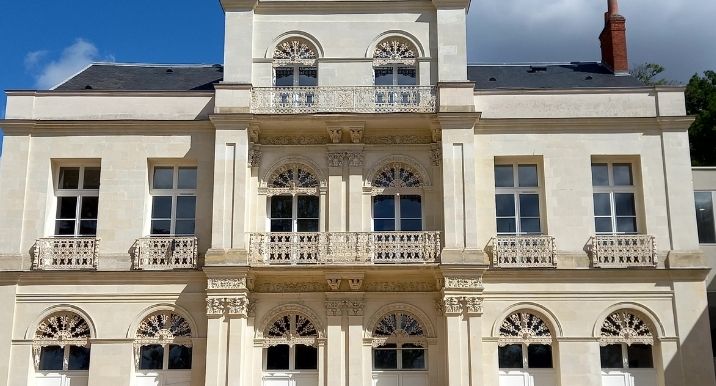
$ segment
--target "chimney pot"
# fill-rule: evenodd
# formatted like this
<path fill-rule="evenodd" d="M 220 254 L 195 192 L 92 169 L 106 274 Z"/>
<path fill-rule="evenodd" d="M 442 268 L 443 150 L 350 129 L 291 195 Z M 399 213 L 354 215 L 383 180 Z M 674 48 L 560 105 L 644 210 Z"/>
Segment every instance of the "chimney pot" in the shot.
<path fill-rule="evenodd" d="M 613 15 L 618 15 L 619 13 L 619 9 L 618 0 L 608 0 L 608 13 L 610 16 Z"/>

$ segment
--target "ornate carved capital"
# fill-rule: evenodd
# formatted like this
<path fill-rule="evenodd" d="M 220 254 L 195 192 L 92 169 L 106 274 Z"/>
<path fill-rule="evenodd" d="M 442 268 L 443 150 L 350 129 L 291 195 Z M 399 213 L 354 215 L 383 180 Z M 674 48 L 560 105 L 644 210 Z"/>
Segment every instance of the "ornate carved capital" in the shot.
<path fill-rule="evenodd" d="M 365 157 L 363 152 L 347 152 L 346 154 L 348 159 L 349 165 L 349 166 L 354 167 L 361 167 L 363 166 L 365 161 Z"/>
<path fill-rule="evenodd" d="M 441 147 L 439 143 L 436 143 L 431 145 L 431 160 L 433 165 L 436 166 L 441 166 L 442 156 L 442 152 Z"/>
<path fill-rule="evenodd" d="M 207 315 L 235 315 L 247 317 L 249 312 L 249 300 L 243 296 L 236 296 L 234 297 L 227 297 L 207 298 Z"/>
<path fill-rule="evenodd" d="M 347 312 L 349 316 L 362 316 L 364 315 L 365 307 L 365 302 L 361 300 L 347 300 L 345 305 L 346 307 Z"/>
<path fill-rule="evenodd" d="M 342 128 L 328 128 L 327 130 L 331 140 L 334 144 L 340 143 L 342 139 Z"/>
<path fill-rule="evenodd" d="M 341 283 L 342 279 L 339 277 L 327 277 L 326 280 L 329 287 L 332 291 L 338 291 L 340 288 Z"/>
<path fill-rule="evenodd" d="M 261 160 L 262 156 L 262 151 L 257 148 L 253 148 L 249 150 L 248 160 L 250 168 L 251 167 L 260 167 Z"/>
<path fill-rule="evenodd" d="M 483 310 L 482 306 L 483 300 L 482 298 L 470 296 L 445 296 L 439 303 L 438 307 L 446 316 L 466 314 L 469 315 L 478 315 L 482 314 Z"/>
<path fill-rule="evenodd" d="M 344 152 L 329 152 L 328 154 L 327 152 L 328 162 L 328 166 L 331 167 L 342 167 L 346 165 L 346 153 Z"/>
<path fill-rule="evenodd" d="M 255 125 L 250 125 L 248 131 L 249 137 L 249 141 L 252 143 L 260 143 L 259 141 L 260 129 L 259 127 Z"/>
<path fill-rule="evenodd" d="M 327 316 L 339 316 L 343 315 L 345 301 L 339 300 L 329 300 L 324 303 L 324 305 L 326 309 Z"/>
<path fill-rule="evenodd" d="M 442 312 L 446 315 L 455 314 L 463 314 L 463 306 L 461 301 L 461 297 L 448 296 L 443 298 L 441 304 L 441 308 Z"/>
<path fill-rule="evenodd" d="M 469 315 L 481 315 L 483 312 L 483 308 L 482 306 L 483 302 L 483 298 L 473 297 L 466 297 L 464 300 L 465 308 L 465 312 Z"/>
<path fill-rule="evenodd" d="M 441 142 L 442 138 L 442 130 L 439 126 L 439 124 L 437 124 L 431 128 L 432 141 L 435 142 Z"/>
<path fill-rule="evenodd" d="M 326 310 L 328 316 L 341 316 L 345 315 L 352 316 L 364 316 L 365 304 L 364 300 L 354 299 L 344 299 L 342 300 L 329 300 L 324 303 Z"/>

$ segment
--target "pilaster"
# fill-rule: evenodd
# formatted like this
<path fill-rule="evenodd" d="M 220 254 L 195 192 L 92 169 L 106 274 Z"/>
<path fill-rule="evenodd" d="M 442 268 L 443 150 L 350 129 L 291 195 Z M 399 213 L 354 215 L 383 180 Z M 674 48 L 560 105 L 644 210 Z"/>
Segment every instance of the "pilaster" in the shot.
<path fill-rule="evenodd" d="M 254 8 L 258 0 L 223 0 L 222 3 L 225 13 L 225 17 L 224 82 L 228 83 L 245 84 L 252 84 L 252 79 L 253 49 L 252 51 L 253 34 Z"/>
<path fill-rule="evenodd" d="M 433 0 L 433 3 L 436 8 L 437 21 L 438 69 L 438 78 L 440 82 L 451 81 L 467 81 L 467 53 L 466 20 L 469 7 L 469 1 L 461 0 Z"/>
<path fill-rule="evenodd" d="M 132 381 L 133 367 L 134 347 L 132 342 L 120 342 L 112 341 L 108 342 L 96 341 L 91 341 L 90 360 L 91 365 L 89 371 L 88 386 L 102 386 L 106 385 L 129 386 Z"/>

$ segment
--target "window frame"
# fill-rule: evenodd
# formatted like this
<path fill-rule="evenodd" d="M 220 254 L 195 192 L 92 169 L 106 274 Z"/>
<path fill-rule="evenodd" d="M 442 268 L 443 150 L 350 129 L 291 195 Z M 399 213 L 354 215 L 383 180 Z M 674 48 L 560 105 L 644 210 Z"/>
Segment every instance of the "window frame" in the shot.
<path fill-rule="evenodd" d="M 554 370 L 555 358 L 555 353 L 552 345 L 542 344 L 528 344 L 523 342 L 521 343 L 510 343 L 502 347 L 498 347 L 498 359 L 499 357 L 499 350 L 510 345 L 514 345 L 521 344 L 522 364 L 522 368 L 504 368 L 500 367 L 498 362 L 498 369 L 501 371 L 528 370 Z M 540 345 L 550 347 L 551 362 L 552 366 L 550 367 L 529 367 L 529 345 Z"/>
<path fill-rule="evenodd" d="M 423 232 L 425 229 L 425 218 L 424 197 L 421 192 L 383 192 L 383 193 L 372 196 L 371 201 L 371 231 L 376 232 Z M 401 196 L 416 196 L 420 198 L 420 207 L 421 215 L 420 219 L 421 223 L 421 230 L 417 231 L 406 231 L 402 230 L 402 221 L 403 219 L 401 215 Z M 394 217 L 392 218 L 375 218 L 375 198 L 380 196 L 393 197 L 394 199 Z M 392 219 L 394 222 L 394 231 L 375 231 L 375 220 L 389 220 Z M 417 220 L 417 218 L 405 218 L 405 220 Z"/>
<path fill-rule="evenodd" d="M 615 345 L 621 345 L 622 367 L 617 368 L 609 367 L 601 367 L 601 352 L 600 355 L 600 368 L 602 371 L 615 370 L 643 369 L 656 369 L 656 361 L 654 355 L 654 345 L 645 345 L 650 347 L 651 354 L 652 366 L 650 367 L 639 367 L 631 368 L 629 365 L 629 356 L 628 352 L 629 346 L 626 342 L 619 343 L 612 343 L 606 346 Z"/>
<path fill-rule="evenodd" d="M 65 165 L 58 165 L 56 169 L 56 177 L 54 185 L 54 191 L 55 195 L 54 200 L 54 211 L 51 234 L 55 237 L 97 237 L 97 226 L 99 223 L 99 196 L 101 185 L 101 165 L 97 164 L 69 164 Z M 97 218 L 93 219 L 84 219 L 86 221 L 95 221 L 95 234 L 84 234 L 80 233 L 80 229 L 83 218 L 81 216 L 82 204 L 85 197 L 97 197 Z M 60 203 L 60 199 L 65 197 L 75 197 L 76 199 L 74 218 L 58 218 L 58 210 Z M 62 169 L 78 169 L 79 174 L 77 188 L 73 189 L 65 189 L 61 187 Z M 98 188 L 94 189 L 88 189 L 84 188 L 84 182 L 86 169 L 98 169 L 100 176 L 100 184 Z M 74 230 L 72 235 L 60 235 L 57 231 L 57 221 L 74 221 Z"/>
<path fill-rule="evenodd" d="M 317 350 L 316 357 L 316 369 L 296 369 L 296 347 L 300 344 L 295 344 L 291 345 L 287 344 L 280 344 L 279 346 L 284 345 L 289 347 L 289 357 L 288 361 L 289 365 L 289 369 L 268 369 L 268 348 L 262 349 L 262 371 L 265 373 L 279 373 L 284 374 L 288 373 L 299 374 L 309 374 L 318 373 L 320 366 L 320 358 L 319 347 L 315 346 L 305 345 L 303 346 L 312 347 Z"/>
<path fill-rule="evenodd" d="M 404 372 L 425 372 L 429 371 L 428 347 L 423 347 L 405 348 L 404 345 L 409 344 L 415 344 L 413 343 L 392 343 L 397 347 L 393 348 L 374 347 L 371 351 L 371 364 L 372 372 L 376 373 L 387 372 L 385 373 Z M 403 368 L 403 360 L 402 355 L 404 350 L 419 350 L 423 351 L 424 368 Z M 376 368 L 375 363 L 375 355 L 376 351 L 396 351 L 396 368 Z"/>
<path fill-rule="evenodd" d="M 149 177 L 149 194 L 150 198 L 149 213 L 149 226 L 148 235 L 152 237 L 174 237 L 178 236 L 187 237 L 195 236 L 197 234 L 196 211 L 198 204 L 198 193 L 199 169 L 197 165 L 188 163 L 158 163 L 151 166 Z M 193 220 L 194 222 L 194 233 L 190 235 L 186 234 L 176 234 L 177 208 L 178 197 L 194 197 L 195 201 L 195 208 Z M 153 214 L 154 204 L 154 197 L 171 197 L 171 218 L 154 218 Z M 154 188 L 154 177 L 156 168 L 172 168 L 172 189 Z M 182 168 L 193 168 L 196 172 L 196 186 L 192 189 L 182 189 L 178 188 L 178 182 L 179 170 Z M 154 220 L 161 221 L 170 220 L 170 234 L 163 234 L 153 233 L 152 224 Z M 189 220 L 189 218 L 181 218 L 178 220 Z"/>
<path fill-rule="evenodd" d="M 313 233 L 320 232 L 321 226 L 321 200 L 319 196 L 304 194 L 297 194 L 293 195 L 285 194 L 279 194 L 270 197 L 267 201 L 268 223 L 268 229 L 270 233 Z M 280 231 L 272 231 L 272 222 L 275 220 L 289 220 L 289 218 L 274 218 L 272 214 L 272 200 L 276 197 L 291 197 L 292 202 L 291 213 L 291 231 L 286 232 Z M 314 218 L 310 218 L 298 217 L 298 207 L 299 197 L 314 197 L 318 202 L 318 216 Z M 298 220 L 316 220 L 318 225 L 316 231 L 298 232 Z"/>
<path fill-rule="evenodd" d="M 595 233 L 599 235 L 604 235 L 623 234 L 627 235 L 632 234 L 641 234 L 643 228 L 641 223 L 642 215 L 640 208 L 641 198 L 640 192 L 638 186 L 640 180 L 637 174 L 638 168 L 638 163 L 633 161 L 620 159 L 611 160 L 597 159 L 592 158 L 590 165 L 590 176 L 592 179 L 592 200 L 593 222 Z M 607 216 L 598 216 L 594 210 L 594 194 L 609 194 L 610 208 L 611 232 L 598 232 L 596 228 L 596 218 L 607 218 Z M 634 216 L 617 216 L 615 194 L 632 194 L 634 205 Z M 614 180 L 614 165 L 629 165 L 632 181 L 632 185 L 615 185 Z M 594 165 L 607 165 L 609 186 L 595 186 L 593 180 L 594 177 L 593 170 Z M 635 221 L 635 232 L 619 232 L 617 229 L 617 221 L 618 217 L 633 217 Z"/>
<path fill-rule="evenodd" d="M 138 365 L 136 371 L 140 373 L 145 374 L 156 372 L 173 371 L 193 371 L 194 354 L 193 347 L 189 347 L 181 344 L 173 343 L 155 343 L 141 344 L 138 355 L 141 356 L 137 359 L 139 360 Z M 162 346 L 163 350 L 162 367 L 161 369 L 141 369 L 141 358 L 142 348 L 148 346 L 154 346 L 157 345 Z M 190 350 L 191 354 L 191 361 L 189 369 L 171 369 L 167 366 L 169 365 L 170 351 L 171 346 L 181 346 L 186 347 Z"/>
<path fill-rule="evenodd" d="M 373 75 L 374 85 L 377 87 L 407 87 L 416 86 L 420 85 L 419 78 L 419 74 L 417 60 L 415 65 L 409 65 L 398 63 L 388 63 L 384 65 L 374 66 L 373 69 Z M 415 70 L 415 84 L 409 85 L 402 85 L 398 83 L 399 77 L 399 69 L 411 69 Z M 377 77 L 376 71 L 380 69 L 391 69 L 392 81 L 390 85 L 380 85 L 376 84 Z"/>
<path fill-rule="evenodd" d="M 60 346 L 59 342 L 55 345 L 51 345 L 41 346 L 39 354 L 41 358 L 43 352 L 45 348 L 57 346 L 62 348 L 63 352 L 62 365 L 63 369 L 51 370 L 46 370 L 38 368 L 41 363 L 41 359 L 40 358 L 36 372 L 43 373 L 62 373 L 85 372 L 89 372 L 91 364 L 91 348 L 77 345 L 67 344 L 63 347 Z M 71 347 L 80 347 L 85 348 L 88 350 L 90 357 L 88 360 L 88 368 L 84 370 L 69 370 L 69 362 Z"/>
<path fill-rule="evenodd" d="M 273 70 L 274 74 L 273 81 L 273 87 L 318 87 L 318 65 L 307 65 L 299 63 L 291 63 L 289 64 L 275 66 Z M 283 68 L 292 69 L 292 86 L 277 86 L 277 82 L 278 78 L 276 71 Z M 316 85 L 310 86 L 304 86 L 300 84 L 301 69 L 311 69 L 315 71 L 316 75 Z"/>
<path fill-rule="evenodd" d="M 495 199 L 500 195 L 513 195 L 515 213 L 514 217 L 498 216 L 495 210 L 496 228 L 497 230 L 497 219 L 504 218 L 514 218 L 515 222 L 515 233 L 501 232 L 495 232 L 499 235 L 546 235 L 546 222 L 544 216 L 544 205 L 543 201 L 544 193 L 541 163 L 537 162 L 521 161 L 523 162 L 494 162 L 493 171 L 499 166 L 512 166 L 513 182 L 513 187 L 497 187 L 497 182 L 495 177 Z M 522 232 L 520 204 L 520 195 L 532 195 L 536 194 L 538 196 L 539 214 L 538 218 L 540 230 L 539 232 Z M 519 184 L 519 166 L 535 166 L 537 174 L 537 186 L 529 187 L 521 187 Z M 535 218 L 533 217 L 524 217 L 527 218 Z"/>
<path fill-rule="evenodd" d="M 714 236 L 714 242 L 702 242 L 699 237 L 699 245 L 716 245 L 716 191 L 706 190 L 694 190 L 694 199 L 696 199 L 696 195 L 700 193 L 703 194 L 710 194 L 711 203 L 712 209 L 712 214 L 714 225 L 714 234 L 710 236 Z M 698 236 L 698 226 L 699 228 L 698 214 L 696 214 L 697 224 L 697 238 Z"/>

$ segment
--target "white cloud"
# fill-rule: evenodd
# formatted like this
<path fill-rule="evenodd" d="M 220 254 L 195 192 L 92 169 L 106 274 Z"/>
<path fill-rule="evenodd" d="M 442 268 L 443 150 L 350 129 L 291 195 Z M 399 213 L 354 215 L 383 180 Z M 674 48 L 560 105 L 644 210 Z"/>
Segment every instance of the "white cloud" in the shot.
<path fill-rule="evenodd" d="M 59 58 L 43 64 L 36 76 L 36 87 L 40 89 L 48 89 L 55 86 L 81 70 L 89 64 L 100 60 L 109 61 L 113 61 L 114 57 L 108 56 L 102 57 L 99 52 L 96 46 L 90 42 L 80 38 L 76 40 L 73 44 L 65 48 Z M 35 51 L 28 54 L 25 60 L 26 66 L 31 67 L 37 67 L 48 53 L 47 51 Z"/>

